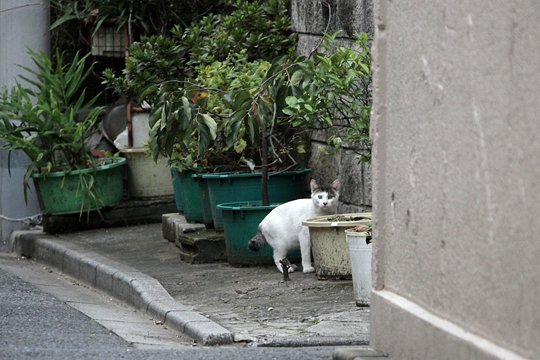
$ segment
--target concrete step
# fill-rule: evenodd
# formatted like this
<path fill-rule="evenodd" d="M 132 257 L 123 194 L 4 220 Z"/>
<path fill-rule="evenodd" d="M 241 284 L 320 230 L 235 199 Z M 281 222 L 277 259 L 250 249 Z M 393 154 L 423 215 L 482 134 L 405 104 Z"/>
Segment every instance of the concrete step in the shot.
<path fill-rule="evenodd" d="M 225 238 L 223 232 L 218 232 L 212 229 L 207 229 L 203 224 L 193 223 L 188 223 L 183 215 L 176 213 L 162 215 L 162 221 L 163 237 L 172 242 L 180 249 L 180 258 L 184 261 L 190 263 L 209 263 L 227 260 L 225 249 Z"/>

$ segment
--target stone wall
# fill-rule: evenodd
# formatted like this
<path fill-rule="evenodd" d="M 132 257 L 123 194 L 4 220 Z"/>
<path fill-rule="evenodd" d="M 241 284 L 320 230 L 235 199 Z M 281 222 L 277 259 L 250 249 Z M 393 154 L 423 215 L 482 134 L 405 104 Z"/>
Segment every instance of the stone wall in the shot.
<path fill-rule="evenodd" d="M 355 34 L 363 32 L 373 33 L 372 8 L 372 0 L 292 0 L 291 5 L 293 26 L 299 37 L 298 52 L 303 55 L 307 55 L 320 44 L 322 33 L 331 34 L 341 30 L 338 41 L 346 45 L 351 43 L 351 37 Z M 326 144 L 327 133 L 317 133 L 313 135 L 309 165 L 313 170 L 313 177 L 329 185 L 335 178 L 339 178 L 342 183 L 339 212 L 355 212 L 371 209 L 371 173 L 369 164 L 361 163 L 356 159 L 356 155 L 345 146 L 342 150 L 336 150 Z"/>

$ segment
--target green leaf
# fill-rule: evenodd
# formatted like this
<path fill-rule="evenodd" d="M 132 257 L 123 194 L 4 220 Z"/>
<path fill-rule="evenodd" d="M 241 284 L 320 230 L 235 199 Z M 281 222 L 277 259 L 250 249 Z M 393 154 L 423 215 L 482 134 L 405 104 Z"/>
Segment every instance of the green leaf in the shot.
<path fill-rule="evenodd" d="M 206 114 L 202 114 L 202 117 L 204 122 L 207 127 L 209 132 L 212 139 L 213 140 L 215 140 L 217 135 L 217 124 L 216 122 L 210 115 Z"/>
<path fill-rule="evenodd" d="M 286 104 L 291 107 L 294 108 L 298 106 L 298 98 L 297 98 L 294 96 L 287 96 L 285 99 Z"/>
<path fill-rule="evenodd" d="M 247 145 L 247 142 L 243 139 L 239 139 L 234 145 L 234 150 L 238 153 L 242 153 L 245 149 Z"/>
<path fill-rule="evenodd" d="M 185 118 L 185 119 L 190 120 L 191 118 L 191 105 L 189 101 L 186 97 L 182 97 L 182 100 L 183 114 Z"/>
<path fill-rule="evenodd" d="M 288 108 L 284 108 L 282 111 L 284 114 L 289 115 L 291 116 L 295 114 L 295 113 L 292 109 Z"/>

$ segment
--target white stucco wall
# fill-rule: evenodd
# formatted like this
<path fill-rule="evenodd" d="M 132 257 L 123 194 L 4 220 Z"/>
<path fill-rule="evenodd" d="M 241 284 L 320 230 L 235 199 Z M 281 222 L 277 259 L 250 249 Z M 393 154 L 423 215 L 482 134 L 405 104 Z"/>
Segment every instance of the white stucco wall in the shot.
<path fill-rule="evenodd" d="M 372 345 L 398 359 L 510 358 L 517 355 L 540 359 L 540 20 L 540 2 L 535 0 L 421 1 L 393 1 L 377 0 L 374 5 L 376 31 L 374 52 L 375 74 L 373 200 L 376 223 L 374 259 L 375 291 L 372 308 Z"/>

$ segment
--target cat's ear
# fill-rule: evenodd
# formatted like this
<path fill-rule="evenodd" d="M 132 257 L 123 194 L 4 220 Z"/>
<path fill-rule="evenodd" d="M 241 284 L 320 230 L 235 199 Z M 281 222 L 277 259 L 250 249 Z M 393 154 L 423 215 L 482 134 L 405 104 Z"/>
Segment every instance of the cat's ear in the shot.
<path fill-rule="evenodd" d="M 319 185 L 317 183 L 315 179 L 311 179 L 310 184 L 311 193 L 313 193 L 319 189 Z"/>
<path fill-rule="evenodd" d="M 336 192 L 339 192 L 341 184 L 339 180 L 340 179 L 335 179 L 337 180 L 334 180 L 331 186 Z"/>

